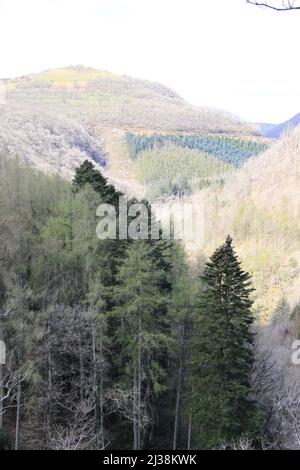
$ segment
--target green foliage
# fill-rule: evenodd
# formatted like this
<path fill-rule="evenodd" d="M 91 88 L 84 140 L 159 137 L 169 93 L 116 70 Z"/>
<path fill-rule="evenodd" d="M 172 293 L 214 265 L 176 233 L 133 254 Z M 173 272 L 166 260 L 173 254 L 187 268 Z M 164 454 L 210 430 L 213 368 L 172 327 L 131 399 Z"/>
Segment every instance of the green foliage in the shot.
<path fill-rule="evenodd" d="M 100 172 L 95 169 L 95 165 L 90 161 L 86 160 L 80 166 L 76 168 L 74 177 L 73 182 L 73 186 L 74 192 L 80 191 L 86 184 L 90 184 L 95 192 L 99 193 L 102 197 L 103 201 L 109 203 L 118 202 L 118 198 L 121 193 L 117 192 L 113 186 L 108 184 L 107 181 Z"/>
<path fill-rule="evenodd" d="M 124 380 L 133 389 L 133 425 L 134 449 L 141 449 L 145 440 L 145 431 L 143 423 L 148 419 L 150 404 L 155 402 L 156 397 L 165 391 L 166 370 L 163 359 L 171 341 L 167 326 L 166 307 L 167 298 L 164 294 L 164 288 L 166 273 L 158 266 L 153 257 L 153 248 L 143 241 L 139 241 L 131 244 L 128 250 L 126 259 L 120 268 L 117 278 L 118 284 L 115 289 L 116 306 L 115 313 L 118 319 L 118 328 L 116 332 L 116 341 L 120 342 L 121 358 L 121 368 L 124 372 Z"/>
<path fill-rule="evenodd" d="M 124 387 L 124 378 L 130 369 L 129 364 L 118 365 L 119 359 L 129 353 L 127 342 L 115 337 L 118 327 L 116 318 L 112 313 L 120 301 L 115 289 L 122 288 L 123 270 L 132 267 L 132 278 L 139 273 L 139 268 L 149 268 L 144 288 L 149 289 L 149 301 L 154 303 L 148 312 L 145 297 L 141 297 L 145 315 L 143 326 L 143 339 L 146 353 L 153 353 L 148 370 L 148 379 L 153 395 L 151 399 L 154 408 L 156 397 L 165 391 L 164 378 L 166 371 L 161 348 L 167 349 L 161 344 L 169 339 L 163 318 L 166 314 L 166 298 L 171 288 L 169 276 L 170 268 L 169 253 L 172 243 L 158 240 L 143 242 L 144 249 L 139 249 L 139 243 L 130 243 L 126 240 L 98 240 L 96 233 L 97 219 L 96 208 L 105 201 L 117 201 L 119 194 L 87 161 L 77 169 L 73 187 L 59 178 L 44 176 L 28 168 L 24 168 L 14 161 L 2 158 L 0 162 L 1 196 L 1 263 L 0 278 L 6 281 L 1 283 L 1 307 L 13 312 L 5 322 L 5 339 L 11 355 L 11 368 L 21 367 L 26 373 L 26 409 L 23 414 L 25 419 L 33 419 L 30 412 L 35 407 L 35 429 L 45 429 L 44 415 L 56 426 L 73 422 L 72 407 L 80 409 L 82 397 L 89 400 L 93 397 L 92 381 L 96 380 L 97 405 L 95 409 L 95 428 L 102 429 L 104 412 L 99 403 L 100 397 L 108 396 L 110 387 Z M 49 374 L 48 353 L 52 349 L 51 360 L 56 372 L 51 374 L 51 383 L 59 400 L 49 394 Z M 128 344 L 134 345 L 134 330 L 128 330 L 127 334 Z M 92 368 L 93 346 L 97 368 L 97 372 Z M 130 264 L 137 249 L 136 263 Z M 112 426 L 112 433 L 117 436 L 119 431 Z M 40 439 L 48 441 L 49 437 L 44 434 Z M 75 346 L 83 344 L 81 352 Z M 130 394 L 130 384 L 124 393 Z M 84 394 L 82 390 L 83 381 L 86 385 Z M 129 422 L 124 418 L 121 426 Z M 16 400 L 12 394 L 11 405 Z M 124 294 L 121 301 L 128 299 Z M 130 325 L 134 327 L 133 316 Z"/>
<path fill-rule="evenodd" d="M 171 146 L 160 149 L 147 150 L 139 154 L 137 161 L 137 176 L 139 180 L 147 186 L 150 198 L 162 196 L 178 196 L 189 195 L 194 191 L 210 185 L 212 181 L 218 181 L 218 176 L 229 170 L 231 166 L 211 156 L 197 150 L 190 150 Z"/>
<path fill-rule="evenodd" d="M 197 427 L 195 444 L 201 448 L 208 448 L 219 445 L 224 441 L 229 442 L 239 437 L 245 432 L 250 432 L 254 416 L 254 404 L 251 400 L 250 373 L 254 361 L 253 350 L 253 334 L 250 329 L 254 319 L 251 312 L 252 302 L 249 297 L 251 291 L 249 274 L 243 271 L 232 246 L 232 240 L 229 236 L 223 245 L 215 251 L 206 266 L 202 278 L 204 286 L 199 298 L 198 308 L 195 315 L 193 335 L 190 352 L 190 385 L 192 393 L 188 401 L 193 418 L 193 426 Z"/>
<path fill-rule="evenodd" d="M 178 446 L 185 447 L 187 431 L 184 420 L 184 410 L 193 414 L 193 440 L 196 446 L 212 447 L 219 438 L 237 436 L 241 427 L 248 429 L 252 410 L 249 403 L 248 367 L 252 359 L 250 326 L 252 322 L 247 275 L 241 269 L 229 241 L 215 253 L 207 266 L 203 279 L 208 287 L 197 302 L 195 282 L 180 245 L 172 241 L 156 240 L 98 240 L 96 233 L 96 208 L 105 201 L 116 202 L 119 194 L 88 161 L 76 169 L 73 186 L 58 177 L 45 176 L 13 160 L 0 157 L 0 242 L 0 312 L 8 312 L 1 323 L 9 357 L 10 369 L 22 375 L 21 400 L 21 426 L 24 445 L 30 448 L 77 448 L 133 448 L 171 448 L 177 414 Z M 15 388 L 7 401 L 10 411 L 4 415 L 4 429 L 14 426 L 15 410 L 19 407 Z M 82 429 L 89 434 L 81 441 Z"/>
<path fill-rule="evenodd" d="M 0 431 L 0 450 L 11 450 L 11 446 L 12 447 L 10 435 L 6 432 L 2 431 Z"/>
<path fill-rule="evenodd" d="M 195 134 L 164 134 L 140 135 L 126 132 L 126 141 L 130 157 L 135 160 L 141 152 L 147 150 L 160 149 L 165 146 L 171 144 L 182 148 L 198 150 L 205 153 L 213 156 L 226 163 L 239 166 L 251 157 L 265 151 L 269 147 L 265 144 L 254 140 L 250 140 L 220 136 Z"/>
<path fill-rule="evenodd" d="M 153 257 L 153 249 L 143 241 L 133 243 L 128 249 L 124 263 L 120 267 L 117 279 L 118 283 L 115 289 L 115 297 L 118 305 L 115 309 L 115 313 L 120 319 L 120 330 L 116 335 L 124 344 L 124 363 L 133 367 L 137 358 L 139 345 L 142 349 L 144 373 L 148 370 L 147 380 L 151 383 L 154 391 L 158 392 L 162 387 L 160 383 L 163 373 L 162 369 L 157 361 L 160 349 L 165 347 L 168 342 L 168 337 L 163 334 L 166 323 L 166 305 L 167 299 L 163 292 L 166 274 L 164 270 L 159 268 Z"/>

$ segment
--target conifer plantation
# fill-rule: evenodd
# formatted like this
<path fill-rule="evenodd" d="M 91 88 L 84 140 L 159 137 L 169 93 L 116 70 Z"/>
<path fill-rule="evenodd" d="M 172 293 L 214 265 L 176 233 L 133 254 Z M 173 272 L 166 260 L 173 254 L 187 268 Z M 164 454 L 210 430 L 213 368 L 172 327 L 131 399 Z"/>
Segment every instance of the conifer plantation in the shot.
<path fill-rule="evenodd" d="M 179 242 L 160 240 L 98 240 L 96 233 L 97 219 L 96 210 L 102 202 L 114 204 L 118 215 L 119 193 L 88 160 L 76 168 L 72 185 L 58 176 L 46 176 L 3 155 L 0 161 L 1 224 L 0 229 L 1 248 L 0 293 L 0 337 L 7 345 L 7 364 L 0 367 L 0 448 L 70 450 L 99 449 L 201 449 L 239 446 L 240 439 L 247 439 L 252 447 L 261 447 L 260 437 L 265 424 L 268 404 L 257 392 L 261 382 L 252 383 L 253 370 L 256 366 L 250 277 L 243 269 L 229 236 L 202 269 L 187 262 L 183 248 Z"/>

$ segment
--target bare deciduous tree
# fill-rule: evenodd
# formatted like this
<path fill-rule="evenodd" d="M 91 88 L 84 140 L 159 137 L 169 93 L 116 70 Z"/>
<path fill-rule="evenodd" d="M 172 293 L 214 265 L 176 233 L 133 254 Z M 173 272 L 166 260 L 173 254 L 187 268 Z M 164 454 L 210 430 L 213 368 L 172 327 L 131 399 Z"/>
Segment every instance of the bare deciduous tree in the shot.
<path fill-rule="evenodd" d="M 130 389 L 124 389 L 120 387 L 116 386 L 109 390 L 109 413 L 118 413 L 130 422 L 134 422 L 137 413 L 135 400 L 134 395 L 135 391 Z M 140 411 L 140 425 L 141 429 L 145 429 L 151 422 L 149 414 L 147 411 L 147 407 L 145 403 L 141 403 L 139 413 Z"/>
<path fill-rule="evenodd" d="M 48 445 L 51 450 L 89 450 L 95 448 L 96 440 L 95 430 L 93 416 L 94 402 L 93 404 L 93 399 L 86 400 L 78 404 L 74 407 L 71 421 L 63 425 L 55 425 L 48 437 Z"/>
<path fill-rule="evenodd" d="M 294 384 L 284 387 L 282 391 L 273 397 L 273 413 L 271 425 L 273 428 L 273 434 L 278 441 L 277 448 L 300 450 L 300 389 L 298 383 L 294 383 Z"/>
<path fill-rule="evenodd" d="M 295 0 L 281 0 L 265 1 L 247 0 L 247 3 L 257 6 L 263 7 L 271 9 L 278 11 L 283 11 L 300 10 L 300 3 Z"/>
<path fill-rule="evenodd" d="M 226 442 L 222 443 L 219 449 L 217 450 L 234 450 L 238 451 L 243 450 L 243 451 L 254 450 L 253 443 L 251 439 L 250 439 L 246 436 L 241 436 L 240 438 L 234 441 L 227 443 Z"/>
<path fill-rule="evenodd" d="M 253 389 L 255 392 L 255 398 L 260 401 L 264 400 L 273 393 L 281 387 L 283 378 L 282 373 L 278 368 L 275 360 L 272 356 L 272 352 L 266 349 L 258 342 L 257 342 L 255 346 L 255 361 L 252 372 L 251 381 Z"/>
<path fill-rule="evenodd" d="M 2 428 L 2 417 L 5 413 L 8 407 L 6 405 L 7 400 L 10 398 L 15 388 L 24 380 L 19 373 L 16 373 L 9 369 L 5 375 L 4 374 L 0 382 L 0 431 Z"/>

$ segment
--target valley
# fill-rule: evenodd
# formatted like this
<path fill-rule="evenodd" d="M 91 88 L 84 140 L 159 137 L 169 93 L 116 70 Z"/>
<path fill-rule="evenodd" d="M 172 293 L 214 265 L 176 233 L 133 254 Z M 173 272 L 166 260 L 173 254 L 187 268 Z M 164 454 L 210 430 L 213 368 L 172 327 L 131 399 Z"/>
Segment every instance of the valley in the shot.
<path fill-rule="evenodd" d="M 226 112 L 207 108 L 197 108 L 187 103 L 175 92 L 162 85 L 80 66 L 54 70 L 6 81 L 7 101 L 1 108 L 0 149 L 41 170 L 50 173 L 58 172 L 69 179 L 75 167 L 86 159 L 93 160 L 112 184 L 131 197 L 144 197 L 163 204 L 179 196 L 189 200 L 204 199 L 206 210 L 206 254 L 228 233 L 232 234 L 249 270 L 254 278 L 257 315 L 265 321 L 270 315 L 284 292 L 294 305 L 297 300 L 298 271 L 297 210 L 294 203 L 284 210 L 297 182 L 297 132 L 277 145 L 274 140 L 260 135 L 258 126 L 244 122 Z M 276 254 L 275 258 L 271 255 L 272 249 Z"/>
<path fill-rule="evenodd" d="M 24 448 L 83 449 L 130 448 L 180 448 L 252 448 L 263 425 L 268 429 L 259 437 L 259 447 L 277 446 L 297 448 L 298 411 L 294 411 L 299 373 L 291 358 L 292 341 L 300 335 L 300 211 L 299 207 L 300 155 L 300 127 L 289 131 L 280 139 L 261 134 L 258 125 L 247 123 L 223 111 L 189 105 L 175 92 L 159 84 L 77 66 L 54 70 L 6 81 L 7 101 L 0 106 L 0 160 L 1 242 L 0 301 L 5 337 L 16 370 L 4 378 L 14 392 L 11 399 L 17 411 L 11 413 L 8 398 L 1 401 L 0 447 L 11 442 L 12 429 Z M 129 208 L 141 199 L 161 210 L 174 203 L 185 203 L 204 208 L 204 246 L 192 250 L 187 240 L 101 240 L 96 237 L 96 208 L 103 203 L 117 207 L 122 192 L 129 198 Z M 225 445 L 219 435 L 227 436 L 226 425 L 229 419 L 234 430 L 233 411 L 216 422 L 214 409 L 223 409 L 224 398 L 217 381 L 224 376 L 218 364 L 205 372 L 198 365 L 218 355 L 229 377 L 233 366 L 224 360 L 222 344 L 229 348 L 234 362 L 242 353 L 244 360 L 236 366 L 243 375 L 243 393 L 254 398 L 240 401 L 238 407 L 249 415 L 249 437 L 243 438 L 244 426 L 238 421 L 237 431 L 229 431 Z M 235 326 L 236 342 L 231 342 L 232 324 L 223 320 L 231 312 Z M 296 417 L 286 417 L 282 406 L 287 400 Z M 32 419 L 43 440 L 30 429 Z M 228 304 L 226 299 L 232 288 L 235 292 Z M 267 123 L 261 133 L 273 131 Z M 23 412 L 21 398 L 29 404 Z M 5 386 L 0 382 L 1 398 Z M 230 392 L 235 401 L 238 392 Z"/>

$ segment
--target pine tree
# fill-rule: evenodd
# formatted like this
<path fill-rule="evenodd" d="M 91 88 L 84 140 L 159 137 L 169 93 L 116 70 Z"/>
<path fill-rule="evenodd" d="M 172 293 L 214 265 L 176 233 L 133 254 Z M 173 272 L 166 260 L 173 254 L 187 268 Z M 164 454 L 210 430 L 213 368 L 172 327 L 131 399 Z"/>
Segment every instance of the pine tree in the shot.
<path fill-rule="evenodd" d="M 225 243 L 215 251 L 210 260 L 206 265 L 202 279 L 204 287 L 200 297 L 195 320 L 193 337 L 191 343 L 190 400 L 194 444 L 203 448 L 208 448 L 216 446 L 222 442 L 229 442 L 238 437 L 243 433 L 251 430 L 254 417 L 254 404 L 251 397 L 250 376 L 251 369 L 254 359 L 252 346 L 254 338 L 251 328 L 254 320 L 251 310 L 252 302 L 249 297 L 252 290 L 248 273 L 243 270 L 232 245 L 232 238 L 228 236 Z"/>
<path fill-rule="evenodd" d="M 117 203 L 118 199 L 121 194 L 115 190 L 114 186 L 108 184 L 107 179 L 102 175 L 100 171 L 96 170 L 95 166 L 91 161 L 86 160 L 78 167 L 76 169 L 75 175 L 73 181 L 73 190 L 75 193 L 81 190 L 87 184 L 91 185 L 95 192 L 99 193 L 102 197 L 104 202 L 111 203 Z"/>

